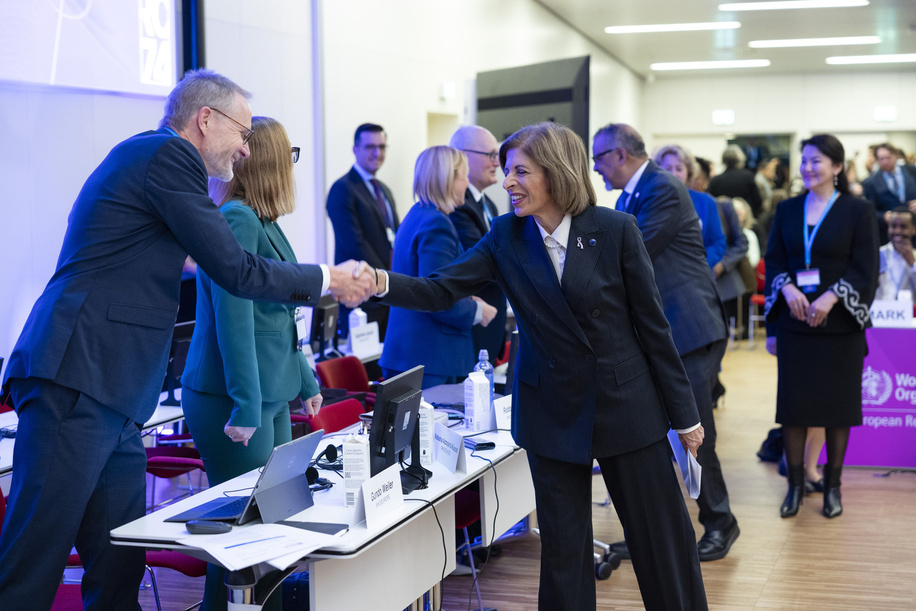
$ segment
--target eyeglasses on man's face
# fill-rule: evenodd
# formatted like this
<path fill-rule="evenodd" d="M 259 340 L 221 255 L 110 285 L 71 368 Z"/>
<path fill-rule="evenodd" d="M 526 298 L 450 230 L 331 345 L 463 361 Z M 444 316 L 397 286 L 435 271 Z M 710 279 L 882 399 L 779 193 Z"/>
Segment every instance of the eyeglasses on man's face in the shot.
<path fill-rule="evenodd" d="M 237 125 L 241 128 L 242 141 L 243 145 L 247 144 L 254 132 L 254 130 L 246 127 L 241 123 L 222 111 L 218 109 L 213 107 L 208 107 L 212 110 L 224 116 Z"/>
<path fill-rule="evenodd" d="M 293 147 L 291 148 L 292 158 L 292 162 L 295 163 L 299 160 L 300 152 L 300 147 Z"/>
<path fill-rule="evenodd" d="M 614 147 L 601 152 L 596 154 L 592 156 L 592 159 L 594 163 L 598 163 L 601 157 L 616 150 L 622 147 Z"/>
<path fill-rule="evenodd" d="M 499 152 L 487 152 L 465 149 L 461 149 L 463 152 L 476 154 L 481 155 L 488 157 L 490 162 L 494 162 L 498 161 L 499 156 Z"/>

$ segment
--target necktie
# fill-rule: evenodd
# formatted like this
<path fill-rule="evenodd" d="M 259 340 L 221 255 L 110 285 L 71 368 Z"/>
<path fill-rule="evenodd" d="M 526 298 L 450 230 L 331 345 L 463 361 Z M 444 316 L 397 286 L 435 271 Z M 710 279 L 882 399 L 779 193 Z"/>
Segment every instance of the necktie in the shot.
<path fill-rule="evenodd" d="M 559 243 L 554 237 L 549 235 L 545 237 L 545 244 L 551 254 L 551 258 L 559 281 L 562 277 L 563 271 L 565 266 L 566 248 Z"/>
<path fill-rule="evenodd" d="M 485 194 L 481 198 L 481 202 L 484 214 L 485 219 L 485 223 L 488 231 L 491 226 L 494 216 L 492 208 L 493 205 Z"/>
<path fill-rule="evenodd" d="M 373 187 L 376 201 L 386 226 L 393 228 L 388 213 L 387 205 L 378 180 L 374 178 L 370 181 Z"/>
<path fill-rule="evenodd" d="M 632 193 L 630 192 L 624 191 L 618 199 L 617 206 L 616 210 L 627 212 L 629 206 L 630 200 Z"/>
<path fill-rule="evenodd" d="M 897 183 L 895 174 L 894 172 L 886 173 L 887 179 L 888 184 L 891 191 L 900 202 L 904 204 L 904 199 L 903 195 L 900 191 Z"/>

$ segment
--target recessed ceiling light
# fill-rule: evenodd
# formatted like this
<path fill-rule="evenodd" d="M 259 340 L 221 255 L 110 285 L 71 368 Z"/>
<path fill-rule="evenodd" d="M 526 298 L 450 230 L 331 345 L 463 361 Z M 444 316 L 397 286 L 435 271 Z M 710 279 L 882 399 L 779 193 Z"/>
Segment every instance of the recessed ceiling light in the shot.
<path fill-rule="evenodd" d="M 870 55 L 856 56 L 838 56 L 826 58 L 826 63 L 833 65 L 866 64 L 893 63 L 909 63 L 916 62 L 916 53 L 911 54 Z"/>
<path fill-rule="evenodd" d="M 783 0 L 779 1 L 744 2 L 721 4 L 718 7 L 720 11 L 747 11 L 801 9 L 826 8 L 851 7 L 865 6 L 869 4 L 869 0 Z"/>
<path fill-rule="evenodd" d="M 812 38 L 802 39 L 762 40 L 750 41 L 747 45 L 752 48 L 771 48 L 794 47 L 830 46 L 847 45 L 857 45 L 878 44 L 881 42 L 881 38 L 877 36 L 855 36 L 851 37 Z"/>
<path fill-rule="evenodd" d="M 657 71 L 686 70 L 720 69 L 739 68 L 751 68 L 766 67 L 771 64 L 770 60 L 762 59 L 760 60 L 735 60 L 713 61 L 677 62 L 656 63 L 650 64 L 650 69 Z"/>
<path fill-rule="evenodd" d="M 657 32 L 673 32 L 694 31 L 736 29 L 741 27 L 740 22 L 729 21 L 729 22 L 688 23 L 672 24 L 659 24 L 616 26 L 605 27 L 605 33 L 612 34 L 644 33 Z"/>

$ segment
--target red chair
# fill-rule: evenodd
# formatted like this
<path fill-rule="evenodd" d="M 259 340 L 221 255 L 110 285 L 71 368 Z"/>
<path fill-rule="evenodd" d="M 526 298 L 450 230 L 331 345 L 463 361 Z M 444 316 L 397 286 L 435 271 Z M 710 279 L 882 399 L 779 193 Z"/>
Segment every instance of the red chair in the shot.
<path fill-rule="evenodd" d="M 308 418 L 312 430 L 324 429 L 326 434 L 336 432 L 358 422 L 360 415 L 366 413 L 362 405 L 357 399 L 345 399 L 345 400 L 322 407 L 316 416 Z"/>
<path fill-rule="evenodd" d="M 481 519 L 479 492 L 465 488 L 457 492 L 455 496 L 455 527 L 463 531 L 465 541 L 456 550 L 459 554 L 464 550 L 467 554 L 477 598 L 478 604 L 477 609 L 484 610 L 481 598 L 475 563 L 468 531 L 468 527 Z"/>
<path fill-rule="evenodd" d="M 207 563 L 201 560 L 173 550 L 154 550 L 145 552 L 145 570 L 149 575 L 154 597 L 158 611 L 162 611 L 162 608 L 157 579 L 153 568 L 160 568 L 171 569 L 193 578 L 206 577 Z M 59 589 L 52 611 L 66 611 L 70 609 L 83 609 L 82 600 L 78 600 L 78 606 L 70 606 L 72 594 L 68 592 L 63 594 Z M 82 568 L 82 563 L 78 554 L 71 554 L 68 559 L 67 568 Z M 202 605 L 202 601 L 184 610 L 189 611 Z M 76 584 L 76 594 L 80 593 L 79 585 Z M 58 599 L 61 599 L 61 607 L 58 609 Z"/>
<path fill-rule="evenodd" d="M 55 598 L 52 604 L 51 611 L 83 611 L 83 605 L 80 584 L 60 584 L 58 588 Z M 2 530 L 6 507 L 6 497 L 0 494 L 0 530 Z"/>
<path fill-rule="evenodd" d="M 748 334 L 748 349 L 754 349 L 754 333 L 756 322 L 764 322 L 766 317 L 762 314 L 758 314 L 759 309 L 764 307 L 765 303 L 766 280 L 765 263 L 762 256 L 757 265 L 756 270 L 757 287 L 755 293 L 750 296 L 751 313 L 749 317 Z"/>
<path fill-rule="evenodd" d="M 366 404 L 369 409 L 374 408 L 375 398 L 375 393 L 370 391 L 369 380 L 364 366 L 360 359 L 354 356 L 346 356 L 316 363 L 319 379 L 324 388 L 341 388 L 353 392 L 366 392 Z"/>
<path fill-rule="evenodd" d="M 190 472 L 199 469 L 198 482 L 198 490 L 202 487 L 201 474 L 206 471 L 204 465 L 196 448 L 181 446 L 157 446 L 145 448 L 148 458 L 146 471 L 153 476 L 151 487 L 151 494 L 150 509 L 163 505 L 186 496 L 186 493 L 156 504 L 155 499 L 156 478 L 163 478 L 167 479 L 186 474 L 188 475 L 188 494 L 195 494 Z"/>

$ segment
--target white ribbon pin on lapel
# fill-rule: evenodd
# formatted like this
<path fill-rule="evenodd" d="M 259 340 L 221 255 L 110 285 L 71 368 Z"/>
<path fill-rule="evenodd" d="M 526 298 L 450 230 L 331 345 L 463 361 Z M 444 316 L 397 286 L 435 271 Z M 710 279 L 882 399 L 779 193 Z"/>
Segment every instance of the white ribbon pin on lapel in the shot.
<path fill-rule="evenodd" d="M 581 237 L 577 237 L 577 247 L 581 249 L 585 249 L 584 248 Z"/>

